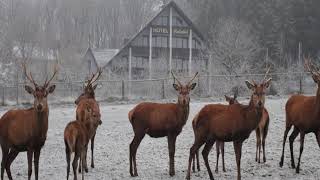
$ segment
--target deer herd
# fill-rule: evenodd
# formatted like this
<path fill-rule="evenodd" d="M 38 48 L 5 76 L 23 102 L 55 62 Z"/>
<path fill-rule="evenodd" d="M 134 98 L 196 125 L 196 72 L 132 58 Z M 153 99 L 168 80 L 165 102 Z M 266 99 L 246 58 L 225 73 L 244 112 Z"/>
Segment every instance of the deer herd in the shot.
<path fill-rule="evenodd" d="M 270 69 L 269 67 L 262 81 L 258 83 L 252 80 L 244 82 L 252 94 L 247 105 L 239 103 L 237 99 L 238 94 L 237 90 L 233 97 L 224 96 L 229 105 L 221 104 L 209 104 L 204 106 L 195 116 L 192 121 L 192 126 L 194 133 L 194 142 L 190 149 L 188 162 L 186 179 L 191 179 L 191 167 L 193 172 L 200 171 L 199 154 L 199 149 L 204 145 L 202 152 L 204 163 L 211 180 L 214 179 L 208 160 L 209 153 L 215 142 L 217 155 L 215 172 L 218 172 L 219 155 L 222 154 L 223 171 L 225 172 L 224 149 L 225 142 L 233 142 L 236 159 L 237 171 L 237 179 L 241 180 L 241 159 L 243 142 L 249 137 L 252 131 L 256 131 L 256 154 L 255 161 L 261 163 L 261 150 L 263 154 L 262 162 L 266 162 L 265 143 L 268 132 L 270 116 L 264 105 L 266 92 L 271 82 L 271 78 L 267 78 Z M 31 72 L 27 72 L 27 68 L 24 63 L 22 67 L 25 76 L 33 86 L 26 85 L 25 90 L 34 97 L 33 107 L 27 109 L 9 110 L 0 118 L 0 143 L 2 152 L 1 169 L 1 180 L 5 179 L 3 174 L 6 170 L 8 179 L 12 180 L 10 166 L 20 152 L 27 152 L 28 168 L 28 179 L 31 180 L 32 170 L 32 162 L 34 162 L 35 179 L 38 180 L 39 164 L 39 156 L 47 138 L 49 112 L 48 95 L 54 92 L 56 86 L 50 83 L 59 71 L 56 65 L 52 77 L 46 79 L 43 85 L 36 84 Z M 197 72 L 186 84 L 182 83 L 172 71 L 173 87 L 177 92 L 178 98 L 176 103 L 159 103 L 143 102 L 134 107 L 128 114 L 128 118 L 134 132 L 134 136 L 129 146 L 129 172 L 132 177 L 138 176 L 136 157 L 138 147 L 146 134 L 153 138 L 167 137 L 169 154 L 169 176 L 175 176 L 175 160 L 176 140 L 188 120 L 190 109 L 190 92 L 198 85 L 192 81 L 198 76 Z M 91 167 L 94 168 L 94 142 L 98 126 L 102 124 L 99 104 L 95 97 L 96 83 L 102 73 L 100 68 L 92 77 L 85 81 L 82 94 L 75 100 L 76 108 L 76 119 L 67 124 L 64 131 L 64 138 L 67 167 L 67 179 L 69 179 L 71 157 L 73 153 L 72 168 L 75 180 L 79 170 L 84 180 L 84 172 L 88 173 L 87 158 L 88 145 L 91 140 Z M 286 119 L 282 148 L 282 153 L 279 165 L 283 167 L 285 145 L 288 133 L 293 125 L 293 130 L 289 138 L 291 158 L 291 167 L 296 169 L 299 174 L 301 157 L 303 151 L 305 134 L 313 132 L 320 147 L 320 69 L 314 65 L 309 58 L 305 58 L 305 68 L 311 75 L 314 81 L 318 86 L 316 96 L 292 95 L 285 105 Z M 293 153 L 293 142 L 300 133 L 300 152 L 297 166 L 295 165 Z"/>

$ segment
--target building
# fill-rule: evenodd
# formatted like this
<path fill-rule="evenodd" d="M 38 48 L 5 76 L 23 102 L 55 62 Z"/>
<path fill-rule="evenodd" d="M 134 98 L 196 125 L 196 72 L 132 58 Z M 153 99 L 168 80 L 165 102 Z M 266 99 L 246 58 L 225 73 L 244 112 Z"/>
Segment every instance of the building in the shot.
<path fill-rule="evenodd" d="M 132 38 L 126 41 L 126 42 L 112 58 L 106 58 L 100 61 L 104 63 L 103 69 L 107 73 L 107 77 L 115 79 L 126 79 L 130 80 L 139 79 L 152 79 L 169 77 L 171 69 L 178 74 L 187 76 L 197 71 L 204 73 L 207 72 L 208 66 L 208 59 L 205 52 L 206 45 L 204 38 L 191 21 L 177 5 L 173 0 L 171 2 L 163 6 L 155 16 L 143 26 L 140 31 L 135 34 Z M 85 54 L 91 54 L 89 52 Z"/>

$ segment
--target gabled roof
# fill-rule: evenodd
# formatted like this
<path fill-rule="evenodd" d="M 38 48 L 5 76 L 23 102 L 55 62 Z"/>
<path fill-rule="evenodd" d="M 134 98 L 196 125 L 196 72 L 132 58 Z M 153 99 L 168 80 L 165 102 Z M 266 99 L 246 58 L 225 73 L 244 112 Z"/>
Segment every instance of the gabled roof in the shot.
<path fill-rule="evenodd" d="M 102 67 L 106 65 L 114 56 L 114 55 L 118 53 L 119 50 L 117 49 L 96 49 L 92 50 L 91 48 L 88 48 L 87 53 L 91 53 L 95 62 L 97 66 L 98 67 Z"/>
<path fill-rule="evenodd" d="M 112 59 L 112 58 L 117 56 L 123 49 L 127 48 L 136 37 L 139 36 L 146 27 L 150 26 L 153 21 L 165 10 L 170 7 L 172 7 L 176 10 L 179 15 L 181 15 L 186 22 L 201 39 L 202 41 L 206 41 L 205 40 L 202 34 L 198 29 L 193 23 L 184 13 L 173 0 L 163 6 L 162 7 L 160 11 L 155 14 L 157 15 L 154 16 L 144 25 L 140 29 L 129 41 L 122 46 L 119 50 L 109 61 L 109 63 Z M 109 64 L 107 63 L 102 67 L 104 68 Z"/>

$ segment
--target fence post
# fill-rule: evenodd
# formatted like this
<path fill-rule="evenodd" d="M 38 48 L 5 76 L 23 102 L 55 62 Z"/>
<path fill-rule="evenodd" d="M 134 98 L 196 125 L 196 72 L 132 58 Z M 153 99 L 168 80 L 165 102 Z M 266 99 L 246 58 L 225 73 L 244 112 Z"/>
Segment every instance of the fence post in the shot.
<path fill-rule="evenodd" d="M 299 93 L 302 94 L 303 93 L 302 82 L 302 75 L 303 77 L 302 73 L 300 73 L 299 80 Z"/>
<path fill-rule="evenodd" d="M 3 88 L 2 93 L 2 106 L 6 105 L 5 104 L 5 86 L 2 86 L 2 90 Z"/>
<path fill-rule="evenodd" d="M 201 97 L 201 93 L 200 80 L 200 74 L 198 77 L 198 96 Z"/>
<path fill-rule="evenodd" d="M 165 79 L 162 79 L 162 99 L 165 99 Z"/>
<path fill-rule="evenodd" d="M 19 102 L 19 84 L 17 84 L 16 91 L 16 103 L 18 106 Z"/>
<path fill-rule="evenodd" d="M 125 91 L 124 93 L 125 89 L 125 83 L 123 79 L 121 82 L 122 83 L 121 90 L 122 100 L 126 99 L 125 98 Z"/>

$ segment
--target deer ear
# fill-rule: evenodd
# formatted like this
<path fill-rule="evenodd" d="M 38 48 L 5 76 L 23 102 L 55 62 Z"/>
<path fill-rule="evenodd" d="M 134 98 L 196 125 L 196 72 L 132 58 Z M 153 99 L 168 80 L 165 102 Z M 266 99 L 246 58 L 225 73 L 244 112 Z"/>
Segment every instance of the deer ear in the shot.
<path fill-rule="evenodd" d="M 190 86 L 190 90 L 193 90 L 196 86 L 197 83 L 192 83 Z"/>
<path fill-rule="evenodd" d="M 56 85 L 51 85 L 47 90 L 48 93 L 53 93 L 56 87 Z"/>
<path fill-rule="evenodd" d="M 98 84 L 97 84 L 92 87 L 94 91 L 96 89 Z"/>
<path fill-rule="evenodd" d="M 269 79 L 265 81 L 264 86 L 266 88 L 268 88 L 270 85 L 270 83 L 272 79 L 273 78 L 269 78 Z"/>
<path fill-rule="evenodd" d="M 33 94 L 34 93 L 34 89 L 31 87 L 27 85 L 25 85 L 25 89 L 29 94 Z"/>
<path fill-rule="evenodd" d="M 250 90 L 253 90 L 255 86 L 255 85 L 250 82 L 251 81 L 246 80 L 245 82 L 247 86 Z"/>
<path fill-rule="evenodd" d="M 173 84 L 174 89 L 177 91 L 179 91 L 180 87 L 179 85 L 175 84 Z"/>

